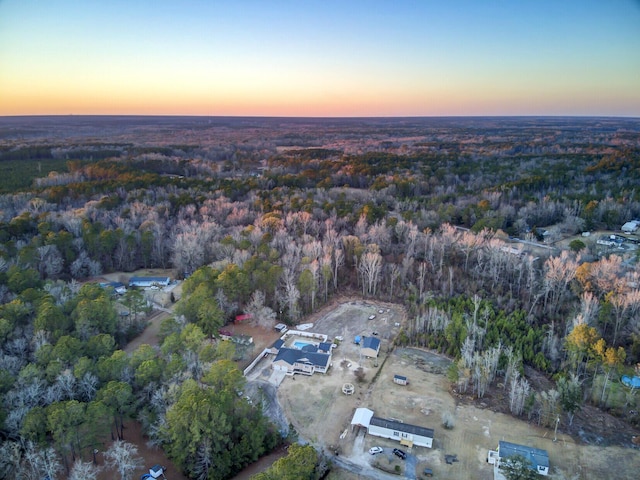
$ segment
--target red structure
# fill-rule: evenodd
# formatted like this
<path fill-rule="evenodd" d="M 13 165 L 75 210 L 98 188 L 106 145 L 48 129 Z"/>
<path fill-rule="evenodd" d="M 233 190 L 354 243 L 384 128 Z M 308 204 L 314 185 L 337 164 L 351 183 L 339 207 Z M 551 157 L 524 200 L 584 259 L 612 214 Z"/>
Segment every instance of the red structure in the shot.
<path fill-rule="evenodd" d="M 240 314 L 242 315 L 237 315 L 235 318 L 234 323 L 240 323 L 246 320 L 251 318 L 251 315 L 249 314 Z"/>

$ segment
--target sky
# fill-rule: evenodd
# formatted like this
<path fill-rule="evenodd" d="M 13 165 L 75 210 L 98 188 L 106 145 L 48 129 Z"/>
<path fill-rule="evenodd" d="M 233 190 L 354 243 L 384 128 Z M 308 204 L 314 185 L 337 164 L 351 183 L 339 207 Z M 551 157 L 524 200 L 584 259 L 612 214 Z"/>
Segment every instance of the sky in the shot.
<path fill-rule="evenodd" d="M 510 115 L 615 116 L 640 117 L 640 0 L 197 0 L 0 0 L 0 115 L 80 115 L 85 114 L 247 116 L 477 116 Z"/>

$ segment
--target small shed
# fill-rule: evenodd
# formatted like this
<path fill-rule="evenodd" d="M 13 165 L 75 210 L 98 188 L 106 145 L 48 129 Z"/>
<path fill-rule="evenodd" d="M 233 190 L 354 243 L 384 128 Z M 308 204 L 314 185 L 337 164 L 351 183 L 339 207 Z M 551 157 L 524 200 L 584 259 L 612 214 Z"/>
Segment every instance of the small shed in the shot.
<path fill-rule="evenodd" d="M 287 328 L 287 326 L 283 323 L 279 323 L 274 326 L 275 331 L 282 332 L 282 333 L 286 332 Z"/>
<path fill-rule="evenodd" d="M 155 465 L 149 469 L 149 475 L 154 479 L 162 477 L 165 478 L 164 475 L 165 467 L 162 466 L 158 464 L 159 465 Z"/>
<path fill-rule="evenodd" d="M 409 382 L 406 376 L 396 375 L 398 374 L 396 374 L 393 379 L 394 383 L 401 385 L 408 385 Z"/>
<path fill-rule="evenodd" d="M 380 340 L 374 337 L 363 337 L 361 347 L 362 347 L 361 352 L 364 356 L 371 358 L 377 358 L 380 348 Z"/>
<path fill-rule="evenodd" d="M 234 323 L 240 323 L 251 318 L 251 314 L 239 314 L 241 315 L 237 315 L 234 320 Z"/>

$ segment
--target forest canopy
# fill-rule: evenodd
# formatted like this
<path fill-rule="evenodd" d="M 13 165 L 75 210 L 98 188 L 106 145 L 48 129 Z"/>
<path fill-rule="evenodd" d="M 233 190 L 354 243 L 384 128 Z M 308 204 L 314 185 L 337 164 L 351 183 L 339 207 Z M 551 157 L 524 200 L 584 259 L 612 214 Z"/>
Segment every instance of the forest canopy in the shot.
<path fill-rule="evenodd" d="M 139 419 L 151 441 L 161 446 L 190 478 L 228 478 L 282 441 L 281 432 L 239 394 L 244 380 L 227 347 L 216 341 L 222 327 L 238 314 L 249 312 L 256 323 L 270 329 L 276 321 L 294 324 L 344 292 L 403 304 L 410 318 L 395 343 L 433 349 L 456 359 L 448 375 L 457 388 L 480 398 L 498 377 L 509 394 L 511 412 L 548 424 L 562 411 L 570 421 L 584 400 L 614 412 L 628 400 L 618 378 L 640 361 L 640 301 L 637 235 L 621 233 L 622 224 L 640 218 L 640 121 L 633 119 L 496 118 L 492 119 L 226 119 L 131 119 L 120 129 L 115 118 L 91 119 L 80 133 L 73 117 L 57 126 L 15 125 L 1 119 L 0 178 L 0 426 L 4 471 L 15 475 L 50 444 L 61 468 L 69 472 L 109 436 L 125 441 L 122 425 L 128 419 Z M 103 273 L 130 273 L 142 268 L 171 269 L 183 282 L 183 293 L 156 346 L 143 345 L 129 355 L 122 350 L 144 326 L 149 305 L 139 291 L 131 290 L 121 297 L 96 282 Z M 523 373 L 533 367 L 555 381 L 552 391 L 534 392 Z M 305 475 L 313 476 L 316 458 L 307 449 L 291 451 Z M 272 471 L 289 468 L 283 459 Z M 42 475 L 58 470 L 49 464 Z"/>

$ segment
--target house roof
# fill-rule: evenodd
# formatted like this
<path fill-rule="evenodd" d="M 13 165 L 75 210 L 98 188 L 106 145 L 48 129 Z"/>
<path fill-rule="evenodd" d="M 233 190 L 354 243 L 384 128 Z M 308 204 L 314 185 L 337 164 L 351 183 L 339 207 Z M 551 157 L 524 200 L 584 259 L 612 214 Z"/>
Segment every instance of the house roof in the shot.
<path fill-rule="evenodd" d="M 318 346 L 318 350 L 325 351 L 327 352 L 330 351 L 332 344 L 327 342 L 321 342 Z"/>
<path fill-rule="evenodd" d="M 365 348 L 370 348 L 374 350 L 379 350 L 380 345 L 380 341 L 378 338 L 374 337 L 365 337 L 363 338 L 362 347 Z"/>
<path fill-rule="evenodd" d="M 105 287 L 113 287 L 111 288 L 125 287 L 125 285 L 121 282 L 116 281 L 112 281 L 110 282 L 101 282 L 99 285 L 104 288 Z"/>
<path fill-rule="evenodd" d="M 330 354 L 314 352 L 309 352 L 302 350 L 287 348 L 280 348 L 280 349 L 274 360 L 274 362 L 281 360 L 291 365 L 298 363 L 302 363 L 322 367 L 327 367 L 331 356 Z"/>
<path fill-rule="evenodd" d="M 516 455 L 520 455 L 529 461 L 534 469 L 539 466 L 549 467 L 549 460 L 547 451 L 533 447 L 521 445 L 500 440 L 498 449 L 500 457 L 505 459 Z"/>
<path fill-rule="evenodd" d="M 142 276 L 135 276 L 130 278 L 129 284 L 142 283 L 146 284 L 148 283 L 152 284 L 153 283 L 170 283 L 170 277 L 164 277 Z"/>
<path fill-rule="evenodd" d="M 284 344 L 285 343 L 284 340 L 280 339 L 278 339 L 273 343 L 272 347 L 279 350 Z"/>
<path fill-rule="evenodd" d="M 435 430 L 427 428 L 382 418 L 373 416 L 370 421 L 370 425 L 378 426 L 392 430 L 413 434 L 429 438 L 433 438 Z"/>
<path fill-rule="evenodd" d="M 351 425 L 356 425 L 365 427 L 369 426 L 371 418 L 373 417 L 374 412 L 367 408 L 359 407 L 361 408 L 357 408 L 351 421 Z"/>

